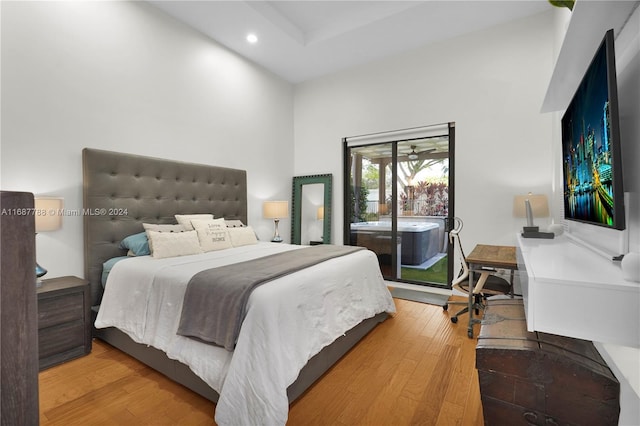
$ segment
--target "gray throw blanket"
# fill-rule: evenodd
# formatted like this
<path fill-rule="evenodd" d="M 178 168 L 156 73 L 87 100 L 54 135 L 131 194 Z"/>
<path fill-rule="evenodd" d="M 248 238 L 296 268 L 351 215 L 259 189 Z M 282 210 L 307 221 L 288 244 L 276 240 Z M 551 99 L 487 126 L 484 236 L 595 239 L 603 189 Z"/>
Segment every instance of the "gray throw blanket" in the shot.
<path fill-rule="evenodd" d="M 202 271 L 194 275 L 189 282 L 185 293 L 180 322 L 177 334 L 188 337 L 192 337 L 233 350 L 239 334 L 249 296 L 256 287 L 267 282 L 333 258 L 343 256 L 363 249 L 362 247 L 327 245 L 317 245 L 267 256 L 256 259 Z"/>

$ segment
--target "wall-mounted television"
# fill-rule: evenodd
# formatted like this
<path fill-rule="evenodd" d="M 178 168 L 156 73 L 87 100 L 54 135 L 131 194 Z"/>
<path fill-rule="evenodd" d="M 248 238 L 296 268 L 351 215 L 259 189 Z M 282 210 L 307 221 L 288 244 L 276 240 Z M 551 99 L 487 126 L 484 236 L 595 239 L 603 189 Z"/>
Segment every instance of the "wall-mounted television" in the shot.
<path fill-rule="evenodd" d="M 618 103 L 613 30 L 608 30 L 605 35 L 562 118 L 562 139 L 564 190 L 564 213 L 565 219 L 597 225 L 619 230 L 625 229 L 625 217 L 618 107 Z"/>

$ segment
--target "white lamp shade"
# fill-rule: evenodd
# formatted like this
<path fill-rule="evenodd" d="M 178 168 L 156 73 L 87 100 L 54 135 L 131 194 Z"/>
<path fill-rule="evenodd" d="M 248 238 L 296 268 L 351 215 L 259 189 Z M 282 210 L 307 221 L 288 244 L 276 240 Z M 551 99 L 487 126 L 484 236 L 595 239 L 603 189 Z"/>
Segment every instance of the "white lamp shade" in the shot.
<path fill-rule="evenodd" d="M 549 217 L 549 209 L 546 195 L 536 194 L 528 194 L 526 195 L 517 195 L 514 197 L 513 212 L 514 217 L 526 217 L 525 201 L 528 200 L 531 206 L 533 217 Z"/>
<path fill-rule="evenodd" d="M 288 201 L 267 201 L 263 203 L 263 217 L 270 219 L 279 219 L 288 217 Z"/>
<path fill-rule="evenodd" d="M 38 197 L 34 199 L 35 215 L 35 224 L 36 232 L 56 231 L 62 227 L 63 207 L 63 198 L 47 197 Z"/>

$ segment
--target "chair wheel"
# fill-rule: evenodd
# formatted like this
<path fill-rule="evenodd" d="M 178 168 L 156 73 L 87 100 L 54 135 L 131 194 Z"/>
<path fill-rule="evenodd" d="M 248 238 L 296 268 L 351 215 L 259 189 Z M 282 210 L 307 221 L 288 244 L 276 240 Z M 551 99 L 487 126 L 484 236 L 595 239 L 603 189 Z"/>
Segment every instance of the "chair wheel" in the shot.
<path fill-rule="evenodd" d="M 458 322 L 458 318 L 456 317 L 451 317 L 451 322 L 455 324 L 456 323 Z"/>
<path fill-rule="evenodd" d="M 446 311 L 448 310 L 448 304 L 446 304 L 442 306 L 443 310 Z"/>

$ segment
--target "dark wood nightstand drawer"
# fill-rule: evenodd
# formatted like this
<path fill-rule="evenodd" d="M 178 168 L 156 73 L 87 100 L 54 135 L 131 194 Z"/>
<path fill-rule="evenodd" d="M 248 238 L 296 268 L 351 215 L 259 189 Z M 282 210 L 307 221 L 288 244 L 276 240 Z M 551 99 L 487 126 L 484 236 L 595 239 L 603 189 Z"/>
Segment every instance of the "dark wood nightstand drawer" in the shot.
<path fill-rule="evenodd" d="M 38 303 L 38 329 L 45 328 L 75 320 L 82 320 L 84 316 L 83 298 L 84 298 L 83 292 L 79 292 L 56 297 L 42 298 Z"/>
<path fill-rule="evenodd" d="M 76 321 L 60 324 L 55 326 L 40 330 L 38 342 L 39 346 L 39 355 L 41 359 L 79 347 L 83 352 L 84 348 L 84 321 L 81 319 Z"/>
<path fill-rule="evenodd" d="M 41 370 L 87 354 L 91 352 L 90 301 L 88 281 L 75 277 L 69 276 L 43 280 L 42 286 L 37 289 L 38 303 L 38 321 L 39 365 Z"/>

